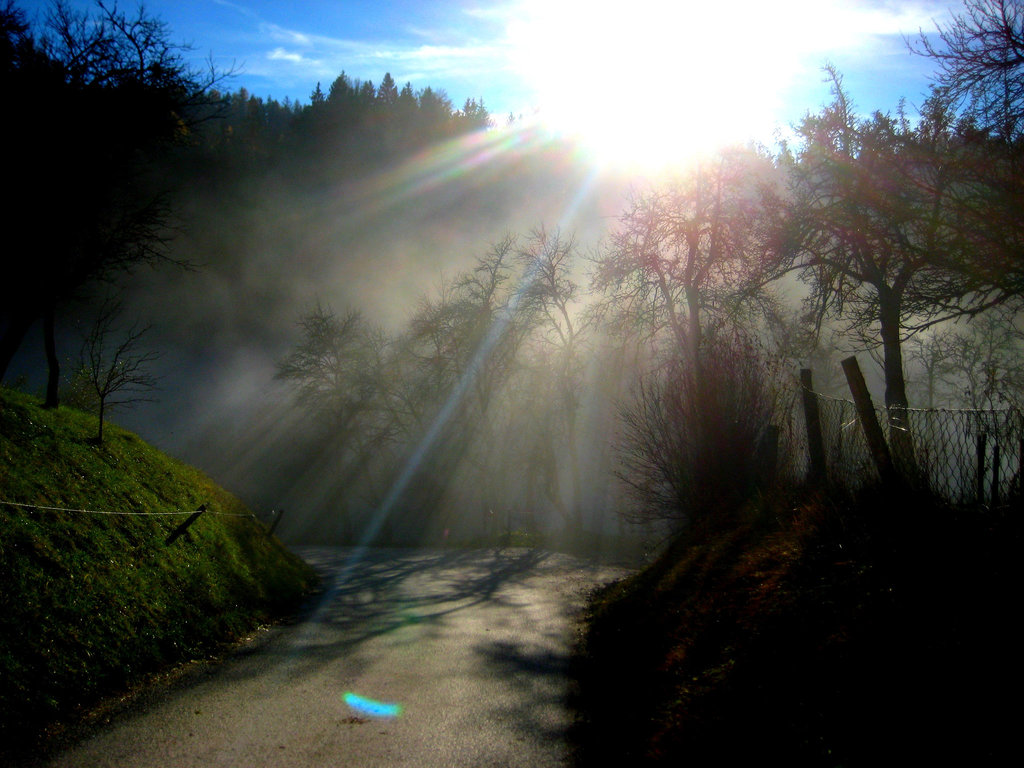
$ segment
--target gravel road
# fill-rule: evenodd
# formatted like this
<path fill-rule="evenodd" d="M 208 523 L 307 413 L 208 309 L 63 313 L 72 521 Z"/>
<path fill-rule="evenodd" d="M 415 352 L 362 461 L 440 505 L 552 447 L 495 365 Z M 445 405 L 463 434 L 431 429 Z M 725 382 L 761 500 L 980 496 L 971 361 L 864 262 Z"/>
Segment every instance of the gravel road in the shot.
<path fill-rule="evenodd" d="M 433 551 L 302 548 L 297 551 L 324 576 L 325 590 L 303 622 L 271 630 L 227 659 L 155 697 L 142 711 L 121 715 L 85 741 L 52 759 L 49 766 L 101 767 L 270 766 L 404 766 L 540 767 L 563 765 L 567 757 L 566 732 L 572 718 L 566 707 L 566 672 L 572 617 L 593 585 L 624 575 L 623 569 L 596 565 L 565 555 L 526 550 Z"/>

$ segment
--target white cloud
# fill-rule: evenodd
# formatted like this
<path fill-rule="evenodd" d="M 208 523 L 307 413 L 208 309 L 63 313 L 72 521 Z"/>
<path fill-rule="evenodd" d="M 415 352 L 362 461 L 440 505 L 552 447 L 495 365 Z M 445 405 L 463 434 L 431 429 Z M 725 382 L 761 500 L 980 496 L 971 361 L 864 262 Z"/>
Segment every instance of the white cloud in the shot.
<path fill-rule="evenodd" d="M 274 42 L 283 42 L 265 54 L 265 60 L 307 67 L 311 77 L 333 77 L 344 70 L 350 77 L 377 80 L 386 70 L 402 81 L 422 81 L 427 78 L 479 76 L 484 73 L 497 70 L 505 65 L 505 57 L 500 47 L 475 43 L 464 45 L 444 45 L 424 44 L 420 41 L 364 41 L 321 35 L 308 34 L 271 25 L 264 25 L 267 32 L 272 34 Z M 407 71 L 395 71 L 401 67 Z"/>
<path fill-rule="evenodd" d="M 286 51 L 285 49 L 279 47 L 274 49 L 267 54 L 267 58 L 273 61 L 287 61 L 296 64 L 302 64 L 309 63 L 307 59 L 298 53 Z"/>
<path fill-rule="evenodd" d="M 264 23 L 260 25 L 261 32 L 274 41 L 279 41 L 301 46 L 306 47 L 311 47 L 314 43 L 314 38 L 304 33 L 298 31 L 285 28 L 275 24 Z"/>

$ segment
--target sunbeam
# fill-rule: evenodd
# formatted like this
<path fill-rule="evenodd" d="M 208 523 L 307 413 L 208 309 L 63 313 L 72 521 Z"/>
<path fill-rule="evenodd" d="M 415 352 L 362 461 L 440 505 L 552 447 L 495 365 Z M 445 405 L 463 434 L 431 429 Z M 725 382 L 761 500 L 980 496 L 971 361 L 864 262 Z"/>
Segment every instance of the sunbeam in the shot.
<path fill-rule="evenodd" d="M 473 355 L 470 362 L 448 395 L 442 407 L 412 451 L 364 528 L 357 544 L 352 550 L 344 567 L 338 571 L 329 588 L 324 592 L 314 615 L 321 613 L 343 586 L 393 513 L 396 504 L 439 439 L 444 429 L 472 386 L 482 367 L 514 317 L 523 298 L 536 278 L 537 260 L 526 270 L 508 304 L 496 318 Z M 568 200 L 558 220 L 558 229 L 570 229 L 578 211 L 597 179 L 598 171 L 594 167 Z M 449 169 L 461 165 L 456 160 L 438 164 L 442 168 Z M 428 188 L 433 183 L 422 177 L 419 183 L 420 189 Z M 504 147 L 516 147 L 519 143 L 506 141 Z M 490 159 L 497 157 L 499 153 L 491 153 Z M 396 189 L 405 185 L 394 184 Z"/>

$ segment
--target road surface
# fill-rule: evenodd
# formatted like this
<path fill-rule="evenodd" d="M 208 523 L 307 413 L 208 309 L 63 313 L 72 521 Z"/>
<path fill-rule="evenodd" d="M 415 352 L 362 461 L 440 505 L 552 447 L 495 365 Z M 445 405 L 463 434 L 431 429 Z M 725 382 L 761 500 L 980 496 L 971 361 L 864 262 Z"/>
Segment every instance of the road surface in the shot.
<path fill-rule="evenodd" d="M 538 767 L 563 765 L 568 755 L 565 735 L 572 718 L 566 707 L 568 651 L 573 617 L 591 586 L 623 575 L 622 569 L 598 566 L 565 555 L 526 550 L 430 551 L 303 548 L 298 552 L 324 575 L 325 590 L 304 622 L 272 630 L 253 644 L 159 696 L 141 711 L 120 716 L 87 740 L 52 759 L 49 765 L 129 768 L 207 766 L 407 766 Z"/>

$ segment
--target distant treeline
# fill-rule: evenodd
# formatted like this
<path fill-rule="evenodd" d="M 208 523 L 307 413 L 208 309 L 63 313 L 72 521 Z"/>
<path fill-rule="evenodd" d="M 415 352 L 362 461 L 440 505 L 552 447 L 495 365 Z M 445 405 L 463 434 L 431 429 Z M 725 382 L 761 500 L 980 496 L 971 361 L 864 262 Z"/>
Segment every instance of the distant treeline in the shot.
<path fill-rule="evenodd" d="M 229 158 L 257 163 L 273 159 L 299 160 L 304 156 L 321 161 L 330 160 L 332 166 L 364 167 L 401 156 L 441 140 L 488 127 L 491 120 L 482 100 L 470 98 L 458 110 L 444 91 L 428 86 L 415 91 L 409 81 L 400 90 L 389 72 L 385 74 L 379 84 L 351 78 L 343 71 L 325 93 L 318 81 L 307 105 L 287 98 L 281 102 L 269 97 L 264 99 L 242 88 L 232 93 L 210 92 L 210 117 L 195 134 L 194 141 L 203 149 Z"/>

